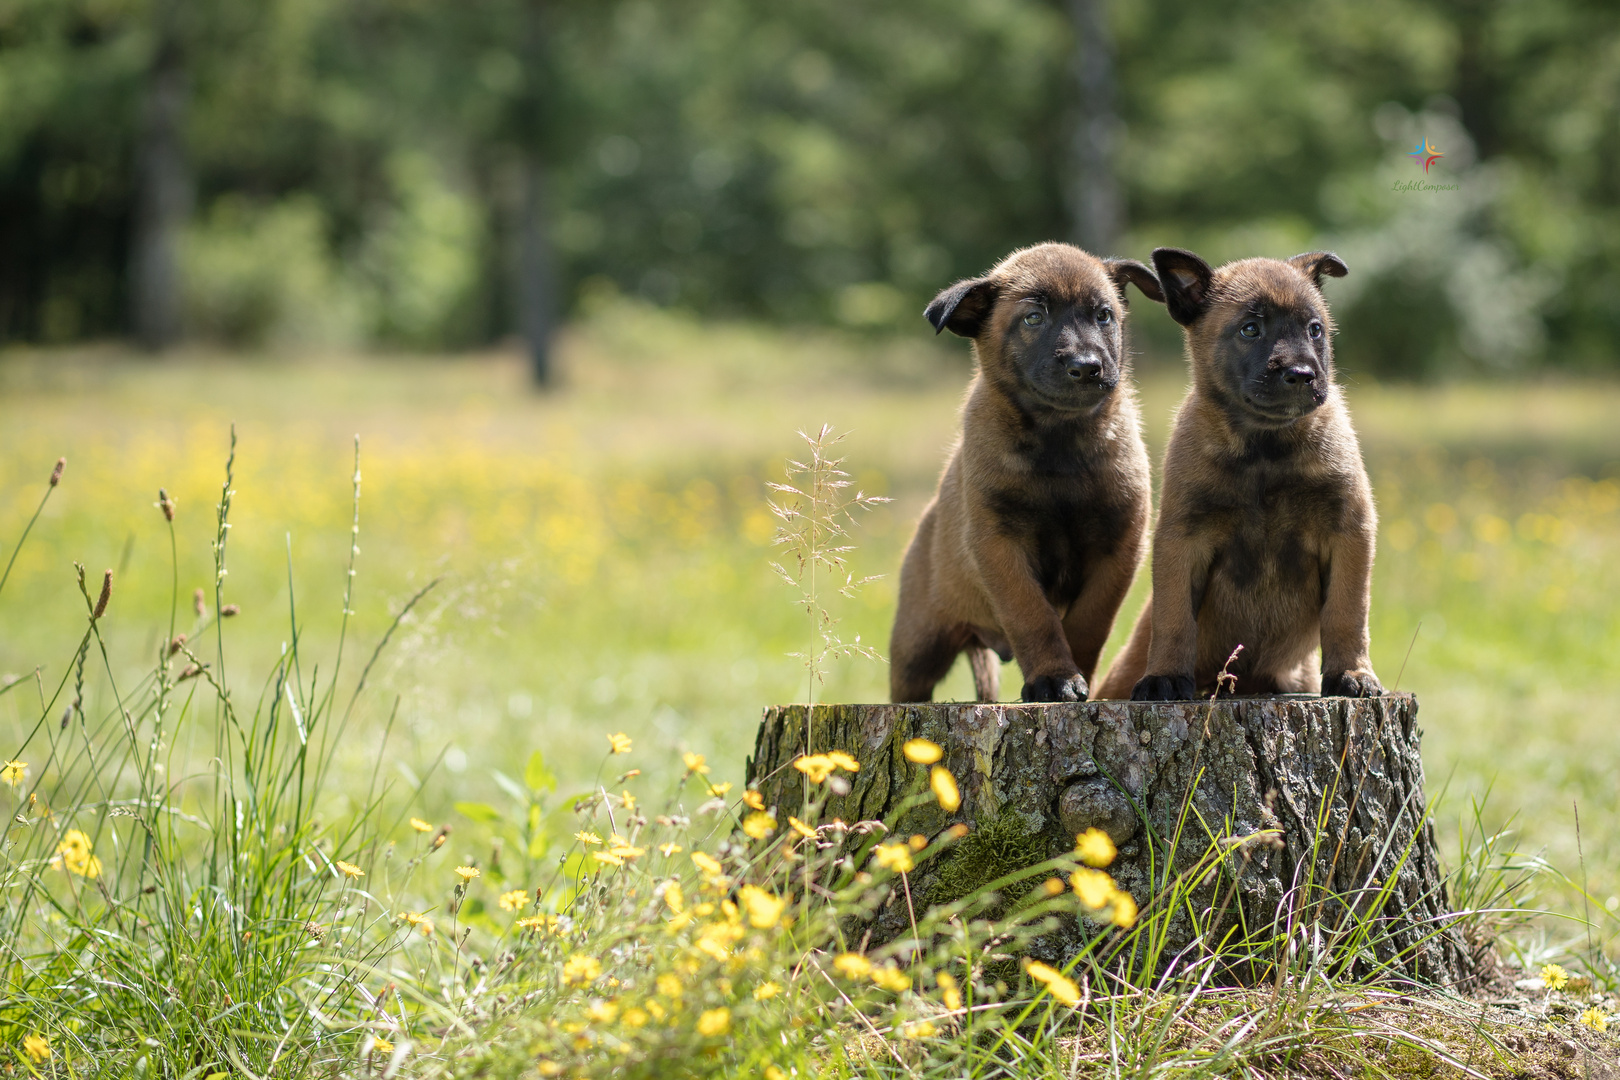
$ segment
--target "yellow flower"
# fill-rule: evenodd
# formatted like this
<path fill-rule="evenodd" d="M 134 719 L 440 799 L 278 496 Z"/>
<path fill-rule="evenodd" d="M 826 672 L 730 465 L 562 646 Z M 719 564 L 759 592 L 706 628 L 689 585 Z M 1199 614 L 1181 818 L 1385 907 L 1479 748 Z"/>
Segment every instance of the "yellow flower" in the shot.
<path fill-rule="evenodd" d="M 357 866 L 346 861 L 338 860 L 335 864 L 338 869 L 348 878 L 358 878 L 364 876 L 364 872 Z"/>
<path fill-rule="evenodd" d="M 708 790 L 709 794 L 714 797 L 724 797 L 734 785 L 729 781 L 714 783 L 709 785 Z"/>
<path fill-rule="evenodd" d="M 430 918 L 420 913 L 414 912 L 402 912 L 399 917 L 409 925 L 415 928 L 424 936 L 431 936 L 434 931 L 434 926 Z"/>
<path fill-rule="evenodd" d="M 463 882 L 468 882 L 481 876 L 481 872 L 478 868 L 469 866 L 459 866 L 455 868 L 454 873 L 460 877 Z"/>
<path fill-rule="evenodd" d="M 583 984 L 591 982 L 600 977 L 602 970 L 600 961 L 593 956 L 585 954 L 573 954 L 565 961 L 562 972 L 562 977 L 565 984 Z"/>
<path fill-rule="evenodd" d="M 613 1001 L 594 1001 L 586 1008 L 587 1016 L 596 1023 L 611 1024 L 618 1016 L 618 1004 Z"/>
<path fill-rule="evenodd" d="M 28 1034 L 23 1041 L 23 1049 L 27 1056 L 35 1063 L 42 1063 L 51 1057 L 52 1052 L 47 1038 L 37 1034 Z"/>
<path fill-rule="evenodd" d="M 742 906 L 747 912 L 750 924 L 759 929 L 769 929 L 777 925 L 787 901 L 757 886 L 751 884 L 742 886 L 738 891 L 738 898 Z"/>
<path fill-rule="evenodd" d="M 1110 865 L 1117 855 L 1116 847 L 1107 833 L 1092 826 L 1077 836 L 1076 853 L 1082 862 L 1092 867 L 1101 868 Z"/>
<path fill-rule="evenodd" d="M 861 978 L 869 976 L 872 970 L 872 965 L 866 957 L 858 953 L 844 953 L 834 959 L 833 966 L 842 974 L 849 978 Z"/>
<path fill-rule="evenodd" d="M 633 812 L 636 805 L 636 798 L 627 790 L 623 790 L 621 796 L 621 801 L 623 806 L 627 812 Z"/>
<path fill-rule="evenodd" d="M 633 860 L 645 854 L 645 849 L 633 846 L 621 838 L 615 836 L 610 850 L 611 854 L 625 860 Z"/>
<path fill-rule="evenodd" d="M 748 789 L 743 793 L 742 800 L 746 806 L 755 811 L 765 811 L 765 806 L 763 797 L 758 790 Z"/>
<path fill-rule="evenodd" d="M 684 850 L 681 845 L 670 842 L 659 846 L 658 850 L 664 857 L 669 857 Z"/>
<path fill-rule="evenodd" d="M 0 780 L 14 788 L 21 786 L 26 780 L 29 767 L 26 762 L 15 760 L 8 760 L 0 770 Z"/>
<path fill-rule="evenodd" d="M 638 1007 L 632 1007 L 625 1010 L 623 1017 L 624 1025 L 631 1028 L 639 1028 L 645 1026 L 650 1018 L 646 1011 Z"/>
<path fill-rule="evenodd" d="M 916 764 L 931 765 L 940 761 L 943 756 L 943 749 L 937 744 L 927 739 L 921 738 L 916 738 L 906 742 L 901 748 L 906 759 Z"/>
<path fill-rule="evenodd" d="M 825 782 L 834 770 L 835 764 L 828 755 L 814 755 L 802 756 L 794 761 L 794 767 L 806 775 L 811 783 L 819 784 Z"/>
<path fill-rule="evenodd" d="M 961 804 L 961 796 L 954 776 L 944 766 L 934 765 L 930 772 L 930 786 L 937 799 L 940 806 L 948 812 L 955 812 Z"/>
<path fill-rule="evenodd" d="M 1556 991 L 1561 989 L 1568 983 L 1570 976 L 1566 969 L 1556 964 L 1550 964 L 1543 967 L 1540 972 L 1540 977 L 1546 989 Z"/>
<path fill-rule="evenodd" d="M 914 868 L 911 849 L 906 843 L 898 842 L 886 845 L 878 845 L 874 850 L 874 859 L 880 867 L 902 873 L 908 872 Z"/>
<path fill-rule="evenodd" d="M 373 1037 L 373 1048 L 375 1052 L 386 1054 L 391 1054 L 394 1048 L 392 1042 L 380 1037 Z"/>
<path fill-rule="evenodd" d="M 858 772 L 860 768 L 859 762 L 848 754 L 841 751 L 829 751 L 826 756 L 835 766 L 849 772 Z"/>
<path fill-rule="evenodd" d="M 948 1010 L 955 1011 L 962 1007 L 962 999 L 957 981 L 949 972 L 939 972 L 936 978 L 941 994 L 942 1001 Z"/>
<path fill-rule="evenodd" d="M 911 985 L 911 978 L 892 965 L 872 969 L 870 977 L 874 983 L 881 988 L 897 994 L 909 989 Z"/>
<path fill-rule="evenodd" d="M 557 916 L 549 914 L 539 914 L 517 920 L 515 926 L 520 929 L 541 932 L 556 932 L 560 924 Z"/>
<path fill-rule="evenodd" d="M 1078 1006 L 1080 999 L 1079 988 L 1074 982 L 1055 969 L 1038 961 L 1029 961 L 1026 967 L 1027 974 L 1033 979 L 1044 984 L 1055 999 L 1062 1003 L 1071 1007 Z"/>
<path fill-rule="evenodd" d="M 415 831 L 424 833 L 432 830 L 434 826 L 420 818 L 412 817 L 409 821 L 410 827 Z"/>
<path fill-rule="evenodd" d="M 683 761 L 688 772 L 701 775 L 706 774 L 710 771 L 706 764 L 704 755 L 686 751 L 683 755 Z"/>
<path fill-rule="evenodd" d="M 938 1034 L 938 1030 L 935 1024 L 927 1020 L 921 1020 L 903 1025 L 901 1032 L 903 1039 L 913 1040 L 932 1037 Z"/>
<path fill-rule="evenodd" d="M 699 851 L 691 853 L 691 858 L 695 865 L 705 874 L 712 878 L 722 875 L 723 867 L 716 859 L 704 852 Z"/>
<path fill-rule="evenodd" d="M 1085 907 L 1095 911 L 1109 906 L 1115 891 L 1114 883 L 1108 874 L 1099 870 L 1080 868 L 1071 875 L 1070 882 Z"/>
<path fill-rule="evenodd" d="M 673 1000 L 678 998 L 682 995 L 683 987 L 679 978 L 675 974 L 666 973 L 658 976 L 655 981 L 657 992 L 667 998 Z"/>
<path fill-rule="evenodd" d="M 779 1068 L 773 1064 L 768 1064 L 764 1070 L 764 1074 L 765 1080 L 788 1080 L 788 1075 Z"/>
<path fill-rule="evenodd" d="M 603 865 L 621 866 L 625 865 L 625 859 L 615 851 L 601 851 L 592 853 L 592 858 Z"/>
<path fill-rule="evenodd" d="M 772 981 L 767 981 L 762 983 L 753 990 L 753 1000 L 760 1001 L 768 1000 L 778 995 L 782 989 L 779 983 Z"/>
<path fill-rule="evenodd" d="M 1600 1010 L 1594 1007 L 1589 1007 L 1578 1015 L 1578 1022 L 1600 1033 L 1606 1031 L 1608 1019 Z"/>
<path fill-rule="evenodd" d="M 624 733 L 609 734 L 607 738 L 610 743 L 610 754 L 622 754 L 629 753 L 632 748 L 632 739 Z"/>
<path fill-rule="evenodd" d="M 725 1034 L 730 1030 L 730 1013 L 728 1008 L 721 1007 L 705 1011 L 700 1015 L 695 1028 L 700 1036 L 713 1037 Z"/>
<path fill-rule="evenodd" d="M 1130 928 L 1136 922 L 1138 915 L 1138 907 L 1133 897 L 1127 892 L 1116 889 L 1113 897 L 1112 912 L 1112 920 L 1115 925 L 1122 928 Z"/>
<path fill-rule="evenodd" d="M 777 827 L 776 817 L 762 811 L 757 811 L 744 820 L 742 828 L 747 835 L 757 840 L 762 840 L 775 831 Z"/>
<path fill-rule="evenodd" d="M 599 836 L 592 832 L 584 831 L 574 834 L 574 838 L 582 844 L 587 846 L 600 845 L 604 842 Z"/>
<path fill-rule="evenodd" d="M 498 899 L 499 906 L 504 910 L 510 912 L 516 912 L 527 906 L 529 899 L 529 895 L 526 889 L 518 889 L 502 893 Z"/>
<path fill-rule="evenodd" d="M 816 830 L 799 819 L 793 816 L 789 816 L 788 821 L 790 826 L 802 837 L 806 839 L 814 839 L 816 836 Z"/>
<path fill-rule="evenodd" d="M 92 879 L 98 877 L 102 868 L 101 860 L 91 853 L 92 845 L 86 834 L 77 829 L 70 829 L 64 834 L 57 847 L 55 856 L 50 863 L 54 867 L 63 868 L 74 874 Z"/>

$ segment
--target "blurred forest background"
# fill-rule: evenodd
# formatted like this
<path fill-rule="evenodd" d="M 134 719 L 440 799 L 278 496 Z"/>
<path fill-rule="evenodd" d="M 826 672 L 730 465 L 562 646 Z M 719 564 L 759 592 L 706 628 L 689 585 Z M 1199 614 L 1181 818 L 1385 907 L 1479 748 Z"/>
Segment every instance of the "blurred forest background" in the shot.
<path fill-rule="evenodd" d="M 49 344 L 127 336 L 155 350 L 189 339 L 238 348 L 457 351 L 519 336 L 543 379 L 554 328 L 596 297 L 624 295 L 702 315 L 910 332 L 923 303 L 946 281 L 982 270 L 1013 246 L 1056 237 L 1142 258 L 1156 243 L 1191 247 L 1214 259 L 1335 247 L 1353 271 L 1333 292 L 1346 367 L 1375 376 L 1421 377 L 1533 368 L 1609 370 L 1620 335 L 1620 7 L 1607 0 L 1232 0 L 1191 6 L 1162 0 L 803 0 L 789 5 L 730 0 L 5 0 L 0 3 L 0 341 Z M 1168 320 L 1141 320 L 1147 350 L 1179 351 Z M 1427 174 L 1407 152 L 1424 138 L 1444 153 Z"/>

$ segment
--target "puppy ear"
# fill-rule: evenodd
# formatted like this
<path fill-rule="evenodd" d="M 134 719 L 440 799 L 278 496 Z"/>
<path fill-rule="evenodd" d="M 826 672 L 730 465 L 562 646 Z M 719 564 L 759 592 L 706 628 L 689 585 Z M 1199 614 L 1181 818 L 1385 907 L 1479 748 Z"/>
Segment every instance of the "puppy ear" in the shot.
<path fill-rule="evenodd" d="M 1150 268 L 1139 261 L 1119 258 L 1104 259 L 1105 268 L 1116 284 L 1122 299 L 1128 305 L 1126 286 L 1128 282 L 1135 284 L 1140 291 L 1151 300 L 1162 303 L 1166 300 L 1159 281 Z"/>
<path fill-rule="evenodd" d="M 998 288 L 990 278 L 961 280 L 941 291 L 925 310 L 925 316 L 936 329 L 936 334 L 946 329 L 961 337 L 975 338 L 997 297 Z"/>
<path fill-rule="evenodd" d="M 1348 268 L 1336 254 L 1329 252 L 1313 252 L 1297 255 L 1287 260 L 1290 264 L 1311 277 L 1315 285 L 1320 289 L 1323 275 L 1339 278 L 1348 275 Z"/>
<path fill-rule="evenodd" d="M 1189 325 L 1198 319 L 1210 306 L 1210 287 L 1213 271 L 1198 255 L 1184 249 L 1158 248 L 1151 254 L 1169 313 L 1180 324 Z"/>

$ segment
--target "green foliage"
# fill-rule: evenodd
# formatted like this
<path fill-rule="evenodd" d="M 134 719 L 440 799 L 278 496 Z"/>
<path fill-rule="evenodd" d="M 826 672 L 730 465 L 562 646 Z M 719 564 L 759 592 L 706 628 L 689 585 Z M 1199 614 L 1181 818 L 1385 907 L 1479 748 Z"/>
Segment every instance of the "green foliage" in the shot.
<path fill-rule="evenodd" d="M 929 902 L 936 904 L 951 904 L 978 891 L 988 882 L 996 881 L 1042 862 L 1046 857 L 1045 845 L 1040 837 L 1032 833 L 1022 815 L 1013 810 L 1005 810 L 993 820 L 981 823 L 955 846 L 941 866 L 929 894 Z M 1017 892 L 1021 895 L 1029 889 L 1030 883 L 1026 882 Z"/>

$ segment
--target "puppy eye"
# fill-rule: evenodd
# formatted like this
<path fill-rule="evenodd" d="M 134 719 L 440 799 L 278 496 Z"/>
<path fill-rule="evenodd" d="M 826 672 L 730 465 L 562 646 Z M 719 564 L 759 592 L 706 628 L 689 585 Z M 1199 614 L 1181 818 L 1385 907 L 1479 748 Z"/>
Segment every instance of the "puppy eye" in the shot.
<path fill-rule="evenodd" d="M 1240 334 L 1247 338 L 1257 338 L 1261 332 L 1259 322 L 1251 321 L 1244 324 L 1240 329 Z"/>
<path fill-rule="evenodd" d="M 1032 327 L 1041 325 L 1045 319 L 1044 313 L 1038 310 L 1032 310 L 1023 317 L 1023 322 L 1027 325 Z"/>
<path fill-rule="evenodd" d="M 1095 320 L 1098 325 L 1108 325 L 1112 320 L 1112 315 L 1111 310 L 1105 307 L 1099 310 L 1095 316 Z"/>
<path fill-rule="evenodd" d="M 1311 322 L 1308 328 L 1308 334 L 1310 338 L 1315 339 L 1322 337 L 1323 333 L 1323 326 L 1318 322 Z"/>

